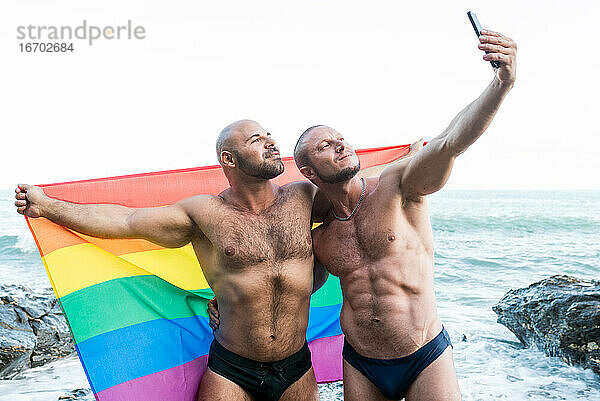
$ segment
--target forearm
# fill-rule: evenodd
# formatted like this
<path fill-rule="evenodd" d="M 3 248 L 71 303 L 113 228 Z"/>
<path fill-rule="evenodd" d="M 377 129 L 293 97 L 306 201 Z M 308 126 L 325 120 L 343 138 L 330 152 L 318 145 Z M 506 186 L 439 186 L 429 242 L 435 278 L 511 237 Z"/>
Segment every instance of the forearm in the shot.
<path fill-rule="evenodd" d="M 483 134 L 492 121 L 504 99 L 514 84 L 503 84 L 495 77 L 492 82 L 479 97 L 463 109 L 453 120 L 444 132 L 439 139 L 443 140 L 446 148 L 455 156 L 461 154 Z"/>
<path fill-rule="evenodd" d="M 451 172 L 454 160 L 481 136 L 491 122 L 507 94 L 513 87 L 516 77 L 516 43 L 511 39 L 499 33 L 483 29 L 480 38 L 479 49 L 487 53 L 482 57 L 487 61 L 496 61 L 500 63 L 500 67 L 496 69 L 493 81 L 478 98 L 462 110 L 442 133 L 434 139 L 408 163 L 405 169 L 398 170 L 396 175 L 390 174 L 392 181 L 399 177 L 400 187 L 406 199 L 418 199 L 423 196 L 436 192 L 444 186 Z"/>
<path fill-rule="evenodd" d="M 107 204 L 79 204 L 48 198 L 43 207 L 43 216 L 57 224 L 64 226 L 81 233 L 100 238 L 127 238 L 132 236 L 128 224 L 128 218 L 135 209 L 119 205 Z"/>

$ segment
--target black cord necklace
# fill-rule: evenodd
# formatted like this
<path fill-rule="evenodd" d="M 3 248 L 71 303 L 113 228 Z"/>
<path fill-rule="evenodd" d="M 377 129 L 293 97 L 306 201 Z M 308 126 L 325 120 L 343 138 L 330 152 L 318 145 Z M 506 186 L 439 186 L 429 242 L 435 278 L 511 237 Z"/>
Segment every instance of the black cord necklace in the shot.
<path fill-rule="evenodd" d="M 366 185 L 365 180 L 364 178 L 361 178 L 362 182 L 362 190 L 361 195 L 357 204 L 349 216 L 345 217 L 338 217 L 335 213 L 335 211 L 332 207 L 332 211 L 335 218 L 340 221 L 346 221 L 353 217 L 353 216 L 356 212 L 361 204 L 365 194 Z"/>

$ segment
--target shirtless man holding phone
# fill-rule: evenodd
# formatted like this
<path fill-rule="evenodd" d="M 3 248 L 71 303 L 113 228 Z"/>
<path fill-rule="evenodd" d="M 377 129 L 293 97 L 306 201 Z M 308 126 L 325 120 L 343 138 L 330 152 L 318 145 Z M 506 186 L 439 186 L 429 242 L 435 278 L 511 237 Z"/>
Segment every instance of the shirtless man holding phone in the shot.
<path fill-rule="evenodd" d="M 356 174 L 360 167 L 356 154 L 340 133 L 328 126 L 314 126 L 304 132 L 296 144 L 295 161 L 302 174 L 317 186 L 332 203 L 333 207 L 322 225 L 313 230 L 315 256 L 330 273 L 340 278 L 343 300 L 340 319 L 345 338 L 343 353 L 344 363 L 344 397 L 345 401 L 397 400 L 405 398 L 409 401 L 459 401 L 461 397 L 454 367 L 450 339 L 438 316 L 434 290 L 434 259 L 433 236 L 426 196 L 440 190 L 449 178 L 455 159 L 464 152 L 485 132 L 507 94 L 513 87 L 516 75 L 516 43 L 498 32 L 481 30 L 479 49 L 485 51 L 484 60 L 498 62 L 492 81 L 479 97 L 459 112 L 446 129 L 413 157 L 387 167 L 378 178 L 359 178 Z"/>

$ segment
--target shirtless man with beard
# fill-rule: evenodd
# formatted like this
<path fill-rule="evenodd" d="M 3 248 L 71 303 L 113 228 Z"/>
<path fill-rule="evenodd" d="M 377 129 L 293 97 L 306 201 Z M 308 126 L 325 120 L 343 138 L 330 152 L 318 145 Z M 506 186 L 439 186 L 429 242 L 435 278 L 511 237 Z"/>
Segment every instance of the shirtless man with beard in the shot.
<path fill-rule="evenodd" d="M 483 59 L 501 62 L 492 82 L 479 97 L 459 113 L 442 134 L 432 140 L 414 157 L 387 167 L 378 178 L 363 179 L 356 176 L 361 166 L 354 151 L 338 131 L 322 125 L 311 127 L 302 134 L 295 148 L 295 161 L 302 174 L 319 187 L 334 206 L 322 225 L 313 231 L 314 253 L 318 260 L 334 275 L 340 277 L 343 299 L 341 326 L 346 338 L 344 346 L 344 400 L 351 401 L 398 399 L 415 400 L 460 400 L 461 396 L 454 367 L 450 340 L 438 317 L 434 291 L 434 260 L 433 239 L 426 197 L 442 188 L 448 179 L 455 159 L 480 137 L 491 122 L 504 98 L 513 86 L 516 74 L 516 44 L 509 38 L 491 31 L 483 31 L 478 48 L 489 53 Z"/>
<path fill-rule="evenodd" d="M 201 195 L 185 199 L 167 207 L 135 208 L 106 204 L 77 204 L 49 198 L 40 187 L 22 184 L 15 189 L 17 212 L 33 218 L 45 217 L 58 224 L 88 235 L 103 238 L 142 238 L 167 248 L 181 247 L 191 242 L 206 279 L 214 292 L 224 319 L 210 350 L 207 370 L 200 385 L 198 400 L 279 400 L 299 401 L 318 400 L 316 381 L 306 340 L 310 296 L 313 289 L 313 258 L 311 234 L 311 217 L 316 188 L 308 182 L 297 182 L 280 187 L 269 181 L 283 172 L 284 167 L 277 148 L 270 134 L 254 121 L 243 120 L 231 124 L 220 133 L 216 145 L 219 161 L 231 186 L 218 196 Z"/>

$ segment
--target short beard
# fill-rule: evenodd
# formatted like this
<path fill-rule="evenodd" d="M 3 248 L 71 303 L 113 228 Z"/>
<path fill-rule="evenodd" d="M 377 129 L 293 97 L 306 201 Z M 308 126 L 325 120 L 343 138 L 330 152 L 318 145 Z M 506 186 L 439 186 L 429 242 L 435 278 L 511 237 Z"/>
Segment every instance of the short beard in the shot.
<path fill-rule="evenodd" d="M 334 184 L 350 180 L 352 178 L 360 171 L 360 162 L 354 167 L 348 167 L 340 171 L 333 175 L 329 176 L 324 176 L 320 174 L 318 170 L 315 169 L 315 172 L 320 179 L 324 182 L 330 184 Z"/>
<path fill-rule="evenodd" d="M 283 173 L 284 169 L 284 166 L 281 160 L 277 160 L 275 164 L 271 164 L 266 161 L 256 165 L 249 163 L 238 154 L 240 153 L 233 151 L 237 159 L 240 170 L 251 177 L 260 178 L 268 180 L 276 177 Z"/>

